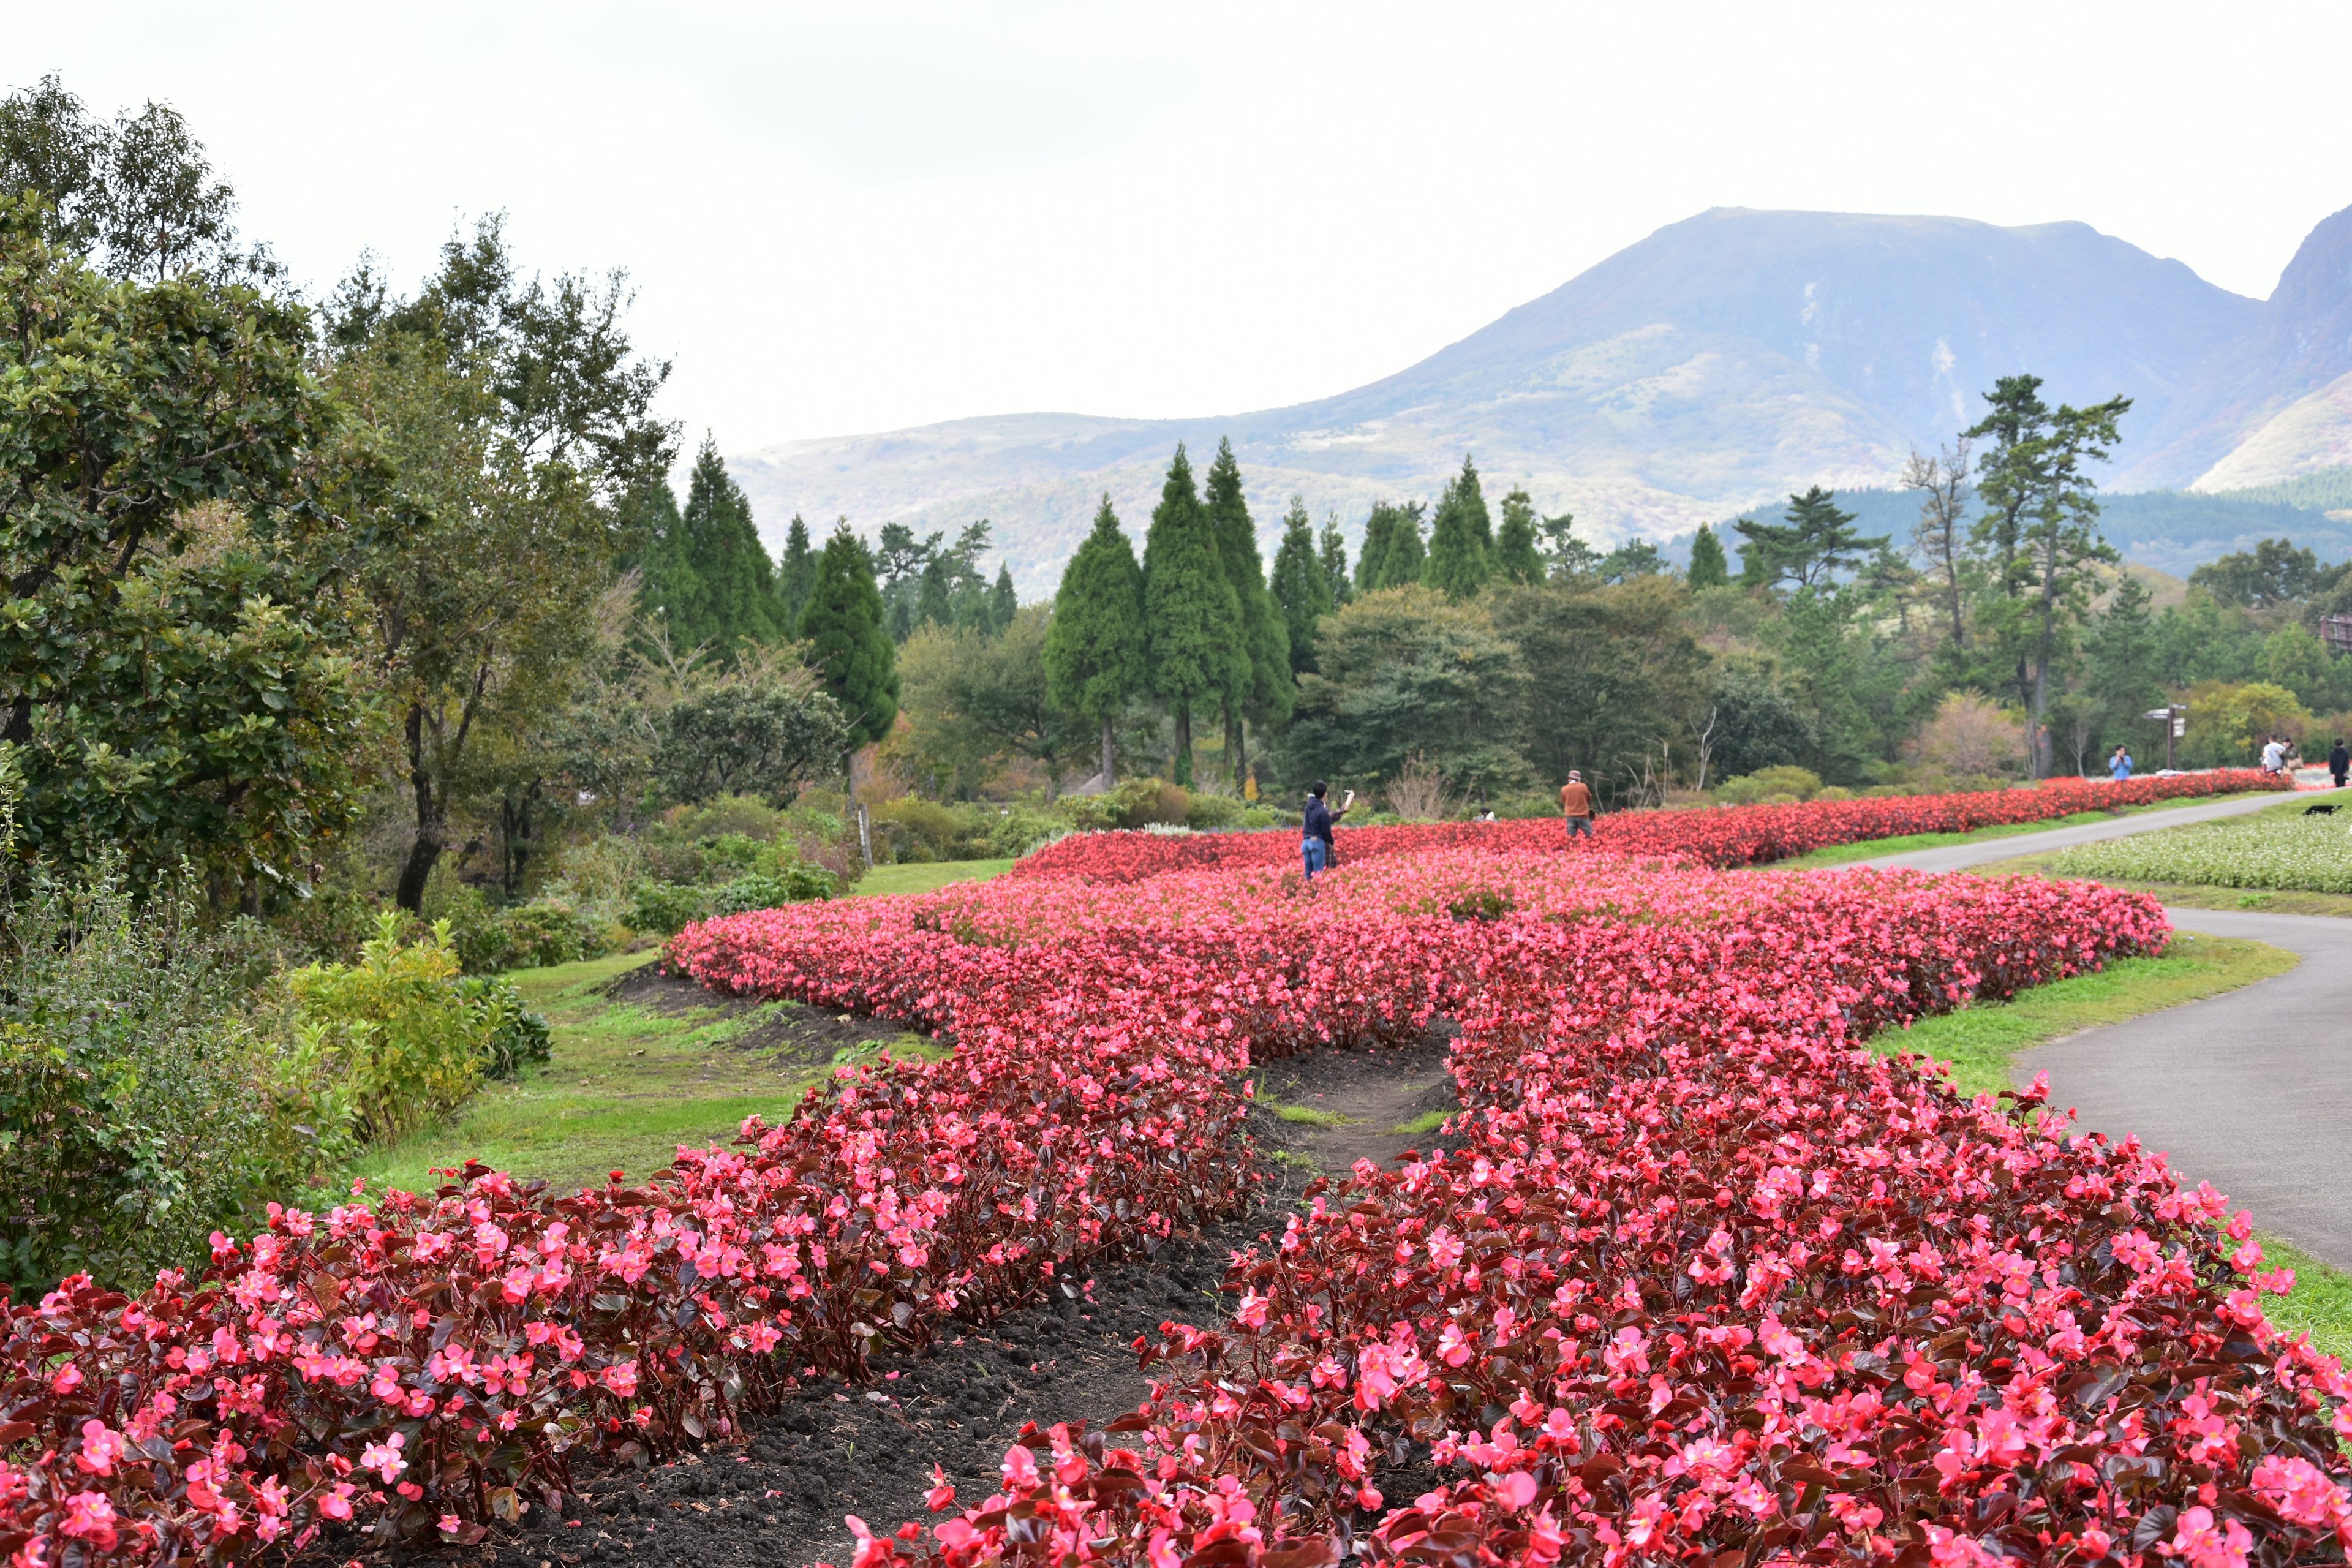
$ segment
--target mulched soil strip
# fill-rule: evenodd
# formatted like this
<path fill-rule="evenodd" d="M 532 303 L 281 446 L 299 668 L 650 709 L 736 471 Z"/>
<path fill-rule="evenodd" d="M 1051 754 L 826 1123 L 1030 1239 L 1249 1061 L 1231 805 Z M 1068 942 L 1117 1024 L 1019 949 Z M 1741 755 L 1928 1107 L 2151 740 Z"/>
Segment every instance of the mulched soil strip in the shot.
<path fill-rule="evenodd" d="M 761 1021 L 728 1043 L 730 1049 L 776 1054 L 781 1066 L 826 1066 L 844 1049 L 901 1040 L 910 1033 L 903 1025 L 866 1016 L 829 1013 L 797 1004 L 776 1004 L 751 998 L 730 997 L 707 989 L 684 977 L 663 973 L 659 962 L 625 972 L 601 989 L 611 999 L 663 1014 L 698 1012 L 712 1020 L 761 1013 Z"/>
<path fill-rule="evenodd" d="M 1359 1152 L 1386 1160 L 1408 1144 L 1432 1150 L 1438 1141 L 1391 1134 L 1392 1122 L 1329 1131 L 1285 1121 L 1261 1109 L 1250 1118 L 1266 1180 L 1247 1213 L 1162 1247 L 1154 1258 L 1107 1264 L 1044 1303 L 943 1341 L 923 1355 L 877 1359 L 872 1381 L 859 1385 L 827 1380 L 801 1392 L 736 1446 L 712 1445 L 667 1466 L 578 1471 L 560 1520 L 535 1507 L 520 1531 L 500 1531 L 478 1546 L 392 1552 L 368 1549 L 358 1536 L 318 1542 L 296 1568 L 324 1568 L 347 1562 L 470 1564 L 489 1568 L 572 1568 L 581 1563 L 709 1564 L 719 1568 L 847 1563 L 855 1547 L 843 1518 L 853 1513 L 884 1534 L 904 1521 L 930 1519 L 923 1500 L 939 1466 L 968 1506 L 995 1490 L 999 1462 L 1024 1426 L 1082 1418 L 1093 1428 L 1131 1411 L 1148 1396 L 1150 1375 L 1137 1369 L 1136 1340 L 1157 1337 L 1161 1322 L 1221 1323 L 1232 1304 L 1219 1290 L 1231 1253 L 1256 1238 L 1276 1237 L 1317 1167 L 1342 1173 Z M 1397 1051 L 1320 1053 L 1269 1063 L 1265 1083 L 1286 1103 L 1392 1105 L 1400 1079 L 1419 1079 L 1447 1050 L 1444 1034 Z M 1418 1446 L 1375 1479 L 1393 1507 L 1436 1483 L 1425 1446 Z M 1419 1109 L 1453 1107 L 1450 1081 L 1439 1100 Z"/>

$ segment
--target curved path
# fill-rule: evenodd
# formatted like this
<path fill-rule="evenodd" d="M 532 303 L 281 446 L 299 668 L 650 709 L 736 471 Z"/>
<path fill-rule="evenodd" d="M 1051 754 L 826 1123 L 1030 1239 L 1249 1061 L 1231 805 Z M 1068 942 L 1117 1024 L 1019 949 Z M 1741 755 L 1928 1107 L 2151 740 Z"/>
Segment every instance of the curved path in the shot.
<path fill-rule="evenodd" d="M 2188 1182 L 2207 1181 L 2254 1213 L 2262 1226 L 2340 1268 L 2352 1270 L 2352 919 L 2167 907 L 2177 929 L 2261 941 L 2295 952 L 2305 961 L 2292 971 L 2239 990 L 2055 1041 L 2022 1054 L 2014 1068 L 2019 1083 L 2047 1070 L 2055 1104 L 2080 1109 L 2083 1125 L 2112 1135 L 2136 1131 L 2149 1147 L 2166 1151 Z M 1945 871 L 2262 808 L 2272 796 L 2142 814 L 2105 823 L 1880 858 L 1862 864 Z"/>

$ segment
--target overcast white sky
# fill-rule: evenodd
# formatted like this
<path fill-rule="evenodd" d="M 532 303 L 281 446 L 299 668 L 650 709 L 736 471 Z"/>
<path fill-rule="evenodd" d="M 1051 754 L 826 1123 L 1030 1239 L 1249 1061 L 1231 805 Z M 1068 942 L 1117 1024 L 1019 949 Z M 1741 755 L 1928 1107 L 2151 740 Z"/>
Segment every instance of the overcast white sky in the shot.
<path fill-rule="evenodd" d="M 371 248 L 412 282 L 457 222 L 503 208 L 524 259 L 545 269 L 627 268 L 641 291 L 633 323 L 642 345 L 677 358 L 667 412 L 738 452 L 781 440 L 1035 408 L 1146 416 L 1233 413 L 1331 394 L 1402 367 L 1663 225 L 1714 205 L 1953 214 L 2007 224 L 2079 218 L 2259 297 L 2315 221 L 2352 202 L 2352 137 L 2343 131 L 2341 68 L 2352 53 L 2352 5 L 2315 4 L 1629 4 L 730 5 L 123 4 L 0 0 L 0 81 L 22 86 L 52 68 L 102 112 L 153 96 L 178 105 L 242 194 L 245 226 L 320 287 Z"/>

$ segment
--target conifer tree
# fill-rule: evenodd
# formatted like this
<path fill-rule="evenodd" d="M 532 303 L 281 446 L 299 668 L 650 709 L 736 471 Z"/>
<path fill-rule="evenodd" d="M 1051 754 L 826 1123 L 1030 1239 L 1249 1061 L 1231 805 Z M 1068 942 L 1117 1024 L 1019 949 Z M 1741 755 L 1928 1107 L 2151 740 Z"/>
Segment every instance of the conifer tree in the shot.
<path fill-rule="evenodd" d="M 935 554 L 925 565 L 921 574 L 917 603 L 916 618 L 918 626 L 934 624 L 951 627 L 955 622 L 954 581 L 951 563 L 946 553 Z"/>
<path fill-rule="evenodd" d="M 1328 585 L 1330 604 L 1335 608 L 1346 605 L 1353 597 L 1353 584 L 1350 578 L 1346 545 L 1338 515 L 1336 510 L 1328 513 L 1318 540 L 1318 560 Z"/>
<path fill-rule="evenodd" d="M 1107 786 L 1115 781 L 1114 728 L 1117 719 L 1146 686 L 1143 576 L 1106 492 L 1090 534 L 1066 567 L 1046 631 L 1044 653 L 1050 700 L 1065 710 L 1076 713 L 1100 725 L 1103 782 Z"/>
<path fill-rule="evenodd" d="M 773 643 L 784 638 L 785 629 L 772 563 L 759 539 L 747 499 L 727 472 L 713 439 L 708 434 L 691 471 L 688 503 L 662 531 L 667 536 L 646 554 L 646 602 L 666 619 L 673 645 L 682 649 L 705 647 L 730 659 L 744 642 Z"/>
<path fill-rule="evenodd" d="M 796 513 L 790 521 L 786 543 L 778 564 L 777 585 L 782 634 L 788 638 L 798 637 L 801 618 L 814 587 L 816 573 L 816 560 L 804 521 Z"/>
<path fill-rule="evenodd" d="M 1275 558 L 1270 591 L 1282 614 L 1288 631 L 1289 665 L 1293 674 L 1315 669 L 1313 647 L 1317 622 L 1334 608 L 1330 578 L 1318 555 L 1316 542 L 1303 498 L 1294 495 L 1286 520 L 1285 535 Z"/>
<path fill-rule="evenodd" d="M 1421 581 L 1426 554 L 1421 527 L 1423 502 L 1376 502 L 1367 523 L 1362 551 L 1357 565 L 1356 584 L 1359 590 L 1366 593 Z"/>
<path fill-rule="evenodd" d="M 1475 468 L 1466 456 L 1462 473 L 1447 484 L 1435 511 L 1423 577 L 1424 584 L 1456 599 L 1468 597 L 1483 587 L 1492 574 L 1490 521 Z"/>
<path fill-rule="evenodd" d="M 1011 626 L 1019 607 L 1016 593 L 1009 570 L 1009 563 L 1003 563 L 990 596 L 988 631 L 991 636 L 1001 635 Z"/>
<path fill-rule="evenodd" d="M 849 725 L 849 744 L 852 749 L 887 737 L 897 717 L 899 686 L 894 646 L 884 625 L 884 612 L 870 554 L 843 518 L 818 558 L 816 577 L 800 631 L 811 647 L 807 655 L 821 681 L 840 705 Z"/>
<path fill-rule="evenodd" d="M 1236 595 L 1225 574 L 1213 529 L 1200 502 L 1187 453 L 1180 442 L 1148 533 L 1144 563 L 1147 658 L 1152 689 L 1169 706 L 1175 723 L 1175 783 L 1189 786 L 1192 781 L 1192 719 L 1194 707 L 1216 701 L 1234 687 L 1236 664 L 1246 656 L 1241 642 L 1241 613 Z"/>
<path fill-rule="evenodd" d="M 1537 515 L 1530 498 L 1523 489 L 1515 489 L 1503 499 L 1501 523 L 1497 531 L 1494 561 L 1496 574 L 1509 582 L 1531 584 L 1542 582 L 1546 574 L 1537 533 Z"/>
<path fill-rule="evenodd" d="M 1730 582 L 1727 555 L 1719 540 L 1709 525 L 1701 524 L 1693 539 L 1687 574 L 1688 585 L 1694 590 L 1724 585 Z"/>
<path fill-rule="evenodd" d="M 1222 440 L 1204 485 L 1204 507 L 1216 537 L 1223 567 L 1233 586 L 1241 616 L 1242 642 L 1234 672 L 1235 682 L 1223 703 L 1226 763 L 1236 784 L 1246 773 L 1244 721 L 1278 725 L 1289 719 L 1295 685 L 1290 666 L 1286 621 L 1270 595 L 1239 468 L 1228 440 Z"/>

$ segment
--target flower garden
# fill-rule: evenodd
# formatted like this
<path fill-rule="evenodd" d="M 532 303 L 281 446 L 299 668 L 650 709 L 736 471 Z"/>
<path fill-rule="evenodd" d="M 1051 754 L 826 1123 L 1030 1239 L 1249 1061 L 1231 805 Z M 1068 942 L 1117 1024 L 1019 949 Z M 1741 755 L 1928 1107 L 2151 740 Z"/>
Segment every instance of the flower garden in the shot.
<path fill-rule="evenodd" d="M 1605 819 L 1599 845 L 1566 847 L 1556 823 L 1342 831 L 1342 867 L 1308 888 L 1263 836 L 1065 839 L 997 882 L 916 897 L 752 912 L 689 927 L 671 960 L 706 985 L 880 1016 L 953 1038 L 952 1057 L 853 1068 L 782 1125 L 747 1124 L 734 1147 L 689 1150 L 651 1184 L 565 1194 L 471 1166 L 435 1194 L 381 1194 L 215 1243 L 215 1268 L 128 1297 L 76 1279 L 8 1318 L 0 1545 L 19 1564 L 247 1561 L 342 1525 L 394 1540 L 471 1542 L 572 1488 L 578 1466 L 658 1458 L 735 1436 L 803 1385 L 1007 1312 L 1098 1257 L 1144 1254 L 1232 1209 L 1257 1178 L 1244 1126 L 1250 1064 L 1294 1052 L 1402 1044 L 1448 1017 L 1463 1111 L 1433 1148 L 1316 1189 L 1282 1235 L 1233 1262 L 1227 1320 L 1164 1329 L 1153 1398 L 1104 1431 L 1056 1426 L 1007 1454 L 992 1496 L 935 1495 L 935 1518 L 865 1531 L 858 1563 L 1109 1562 L 1178 1564 L 1703 1563 L 2272 1564 L 2339 1557 L 2351 1531 L 2342 1373 L 2264 1321 L 2262 1293 L 2285 1287 L 2224 1202 L 2131 1142 L 2074 1141 L 2040 1097 L 1965 1100 L 1926 1061 L 1863 1049 L 1867 1035 L 2164 945 L 2153 901 L 2085 884 L 1727 869 L 1831 843 L 2135 803 L 2206 778 Z M 1429 1461 L 1444 1479 L 1420 1496 L 1385 1496 L 1382 1474 Z"/>

